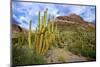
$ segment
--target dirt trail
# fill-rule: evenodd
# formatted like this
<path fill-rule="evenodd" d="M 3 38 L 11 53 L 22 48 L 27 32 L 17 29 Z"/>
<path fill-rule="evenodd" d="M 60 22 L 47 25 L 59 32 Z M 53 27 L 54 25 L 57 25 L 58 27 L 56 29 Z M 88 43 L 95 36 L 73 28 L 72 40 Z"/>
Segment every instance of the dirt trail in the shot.
<path fill-rule="evenodd" d="M 84 57 L 73 54 L 70 52 L 66 50 L 60 48 L 56 48 L 54 49 L 49 51 L 48 54 L 48 58 L 47 59 L 48 63 L 56 63 L 69 62 L 73 62 L 82 61 L 86 61 L 88 60 Z"/>

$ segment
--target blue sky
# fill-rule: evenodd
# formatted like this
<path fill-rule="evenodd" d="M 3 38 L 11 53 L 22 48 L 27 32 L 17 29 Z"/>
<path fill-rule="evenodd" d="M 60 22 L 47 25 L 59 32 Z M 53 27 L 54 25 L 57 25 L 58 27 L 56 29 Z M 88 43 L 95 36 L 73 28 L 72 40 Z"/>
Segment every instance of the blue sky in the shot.
<path fill-rule="evenodd" d="M 42 16 L 44 11 L 47 7 L 48 9 L 48 14 L 53 15 L 56 17 L 59 16 L 66 16 L 72 13 L 74 13 L 81 16 L 85 21 L 91 22 L 95 23 L 95 19 L 96 21 L 95 16 L 95 6 L 86 6 L 72 5 L 58 4 L 51 4 L 41 3 L 27 2 L 12 2 L 12 18 L 21 24 L 18 24 L 22 27 L 26 28 L 27 30 L 28 28 L 29 20 L 32 20 L 32 29 L 34 30 L 35 29 L 37 25 L 37 21 L 38 17 L 37 18 L 38 12 L 39 11 L 40 11 Z"/>

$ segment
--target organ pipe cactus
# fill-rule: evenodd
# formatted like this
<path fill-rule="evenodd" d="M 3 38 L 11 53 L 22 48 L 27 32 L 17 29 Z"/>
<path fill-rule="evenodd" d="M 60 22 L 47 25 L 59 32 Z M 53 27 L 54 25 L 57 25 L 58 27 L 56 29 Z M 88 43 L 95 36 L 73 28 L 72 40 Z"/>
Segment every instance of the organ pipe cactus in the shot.
<path fill-rule="evenodd" d="M 55 43 L 56 31 L 54 25 L 54 16 L 51 17 L 50 14 L 48 18 L 47 14 L 48 16 L 48 10 L 47 8 L 44 12 L 43 16 L 41 16 L 40 10 L 38 13 L 38 25 L 35 31 L 34 31 L 33 48 L 35 53 L 41 55 L 45 55 L 50 47 L 50 45 L 51 47 L 54 41 Z M 32 20 L 30 20 L 29 24 L 28 39 L 28 47 L 31 48 L 32 48 L 32 32 L 31 28 L 32 24 Z M 23 43 L 25 39 L 24 40 L 25 37 L 20 35 L 20 32 L 18 35 L 18 44 L 20 45 L 21 44 L 25 44 Z M 22 35 L 24 34 L 23 32 Z M 21 41 L 22 39 L 22 43 Z"/>
<path fill-rule="evenodd" d="M 39 10 L 38 17 L 38 27 L 39 29 L 38 28 L 39 32 L 41 27 L 39 26 L 41 26 L 40 23 L 40 12 Z"/>
<path fill-rule="evenodd" d="M 52 22 L 52 34 L 54 31 L 54 17 L 53 15 Z"/>
<path fill-rule="evenodd" d="M 34 50 L 37 54 L 44 55 L 47 53 L 48 50 L 52 43 L 54 42 L 53 40 L 56 40 L 54 39 L 55 38 L 55 30 L 54 30 L 54 16 L 52 18 L 50 22 L 50 15 L 49 15 L 49 18 L 47 18 L 47 11 L 48 11 L 48 9 L 46 9 L 46 11 L 44 11 L 44 15 L 42 17 L 40 16 L 40 12 L 38 13 L 38 26 L 37 29 L 38 31 L 35 31 L 35 39 L 34 39 Z M 41 19 L 41 18 L 43 18 Z"/>
<path fill-rule="evenodd" d="M 45 20 L 43 16 L 42 17 L 42 23 L 44 24 L 41 24 L 41 28 L 40 35 L 39 48 L 39 55 L 41 52 L 42 48 L 40 48 L 44 46 L 43 43 L 44 39 L 43 41 L 44 37 L 45 24 L 44 21 L 45 23 L 44 19 Z"/>

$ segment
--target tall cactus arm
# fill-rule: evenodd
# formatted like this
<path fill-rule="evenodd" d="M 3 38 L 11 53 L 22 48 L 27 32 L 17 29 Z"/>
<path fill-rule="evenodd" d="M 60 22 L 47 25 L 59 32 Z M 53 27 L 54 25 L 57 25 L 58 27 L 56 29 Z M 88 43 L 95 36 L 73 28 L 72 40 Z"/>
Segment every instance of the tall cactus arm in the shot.
<path fill-rule="evenodd" d="M 47 19 L 47 13 L 48 9 L 46 7 L 46 11 L 44 11 L 44 24 L 43 22 L 45 28 L 46 25 Z"/>
<path fill-rule="evenodd" d="M 50 28 L 50 14 L 49 16 L 47 26 L 47 27 L 49 34 L 51 29 Z"/>
<path fill-rule="evenodd" d="M 58 27 L 56 23 L 55 26 L 56 24 L 55 31 L 56 33 L 58 31 Z"/>
<path fill-rule="evenodd" d="M 32 21 L 30 19 L 29 25 L 29 29 L 28 40 L 29 48 L 31 48 L 31 27 Z"/>
<path fill-rule="evenodd" d="M 42 19 L 41 30 L 41 31 L 39 32 L 44 33 L 45 27 L 44 21 L 44 17 L 42 15 Z"/>
<path fill-rule="evenodd" d="M 38 13 L 38 30 L 40 30 L 40 10 Z"/>
<path fill-rule="evenodd" d="M 54 32 L 54 15 L 52 18 L 52 32 Z"/>
<path fill-rule="evenodd" d="M 42 55 L 45 55 L 47 52 L 50 46 L 50 42 L 48 38 L 49 38 L 51 37 L 47 35 L 49 35 L 47 31 L 45 39 L 46 46 Z"/>

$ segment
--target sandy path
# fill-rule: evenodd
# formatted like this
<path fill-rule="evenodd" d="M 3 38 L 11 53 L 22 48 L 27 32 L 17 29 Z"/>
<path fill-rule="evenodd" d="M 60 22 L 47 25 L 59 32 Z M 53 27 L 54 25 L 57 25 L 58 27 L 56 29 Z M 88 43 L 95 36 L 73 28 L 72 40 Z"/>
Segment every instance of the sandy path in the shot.
<path fill-rule="evenodd" d="M 88 60 L 84 57 L 72 54 L 72 53 L 66 50 L 65 52 L 65 50 L 60 48 L 55 48 L 57 49 L 50 50 L 48 53 L 48 58 L 47 59 L 48 63 L 55 63 L 68 62 L 73 62 L 82 61 L 86 61 Z"/>

